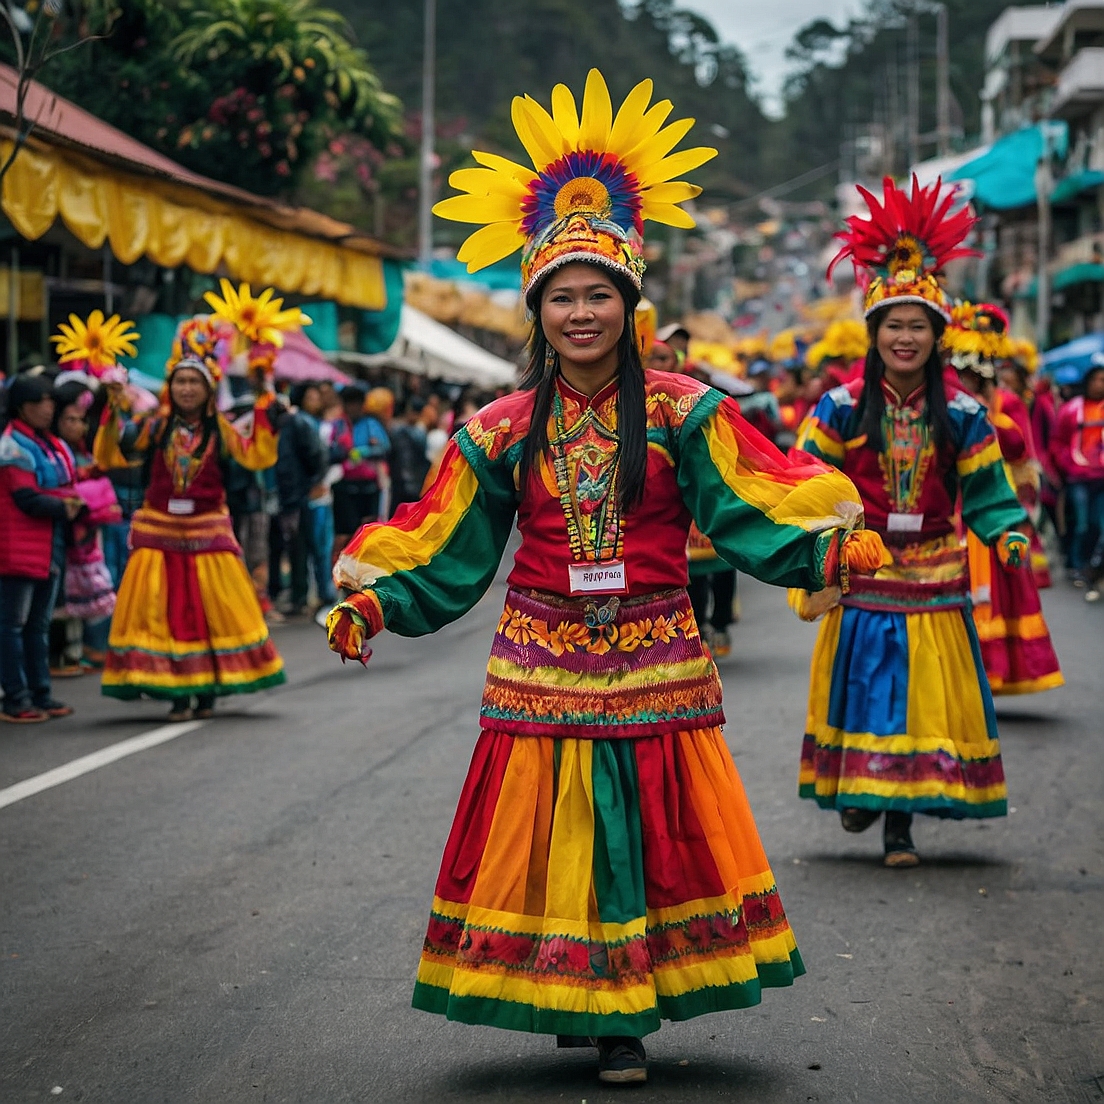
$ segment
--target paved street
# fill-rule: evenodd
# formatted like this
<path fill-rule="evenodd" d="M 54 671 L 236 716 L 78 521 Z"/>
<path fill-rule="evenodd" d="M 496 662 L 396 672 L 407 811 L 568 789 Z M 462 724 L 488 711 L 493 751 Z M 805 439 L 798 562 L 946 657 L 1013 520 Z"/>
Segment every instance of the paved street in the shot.
<path fill-rule="evenodd" d="M 548 1039 L 452 1024 L 410 1009 L 412 979 L 442 848 L 473 742 L 483 667 L 503 596 L 500 583 L 470 616 L 430 640 L 381 639 L 368 672 L 339 664 L 311 623 L 276 630 L 292 681 L 278 692 L 237 702 L 192 731 L 0 809 L 0 1101 L 231 1102 L 611 1101 L 615 1100 L 793 1102 L 1082 1102 L 1104 1100 L 1104 845 L 1101 665 L 1104 613 L 1062 586 L 1046 595 L 1046 608 L 1070 685 L 1061 691 L 999 704 L 1012 811 L 1006 820 L 968 824 L 919 821 L 916 836 L 925 864 L 910 873 L 882 869 L 877 835 L 845 836 L 836 819 L 795 797 L 811 629 L 790 616 L 781 593 L 743 582 L 744 617 L 723 670 L 731 742 L 809 971 L 791 990 L 769 990 L 759 1008 L 667 1026 L 648 1041 L 653 1060 L 650 1087 L 639 1091 L 599 1088 L 590 1051 L 556 1052 Z M 80 712 L 50 726 L 0 729 L 0 790 L 163 724 L 163 705 L 110 703 L 88 677 L 57 685 Z"/>

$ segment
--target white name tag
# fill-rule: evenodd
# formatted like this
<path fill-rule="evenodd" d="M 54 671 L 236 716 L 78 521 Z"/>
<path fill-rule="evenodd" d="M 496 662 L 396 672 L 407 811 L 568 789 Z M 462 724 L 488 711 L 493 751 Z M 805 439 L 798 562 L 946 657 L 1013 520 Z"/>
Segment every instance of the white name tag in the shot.
<path fill-rule="evenodd" d="M 923 529 L 924 514 L 899 513 L 891 512 L 888 516 L 887 531 L 892 532 L 919 532 Z"/>
<path fill-rule="evenodd" d="M 624 561 L 617 560 L 598 563 L 569 563 L 570 588 L 571 594 L 597 593 L 624 593 L 627 589 L 625 566 Z"/>
<path fill-rule="evenodd" d="M 168 513 L 176 516 L 190 515 L 195 512 L 195 500 L 185 499 L 170 498 L 168 501 Z"/>

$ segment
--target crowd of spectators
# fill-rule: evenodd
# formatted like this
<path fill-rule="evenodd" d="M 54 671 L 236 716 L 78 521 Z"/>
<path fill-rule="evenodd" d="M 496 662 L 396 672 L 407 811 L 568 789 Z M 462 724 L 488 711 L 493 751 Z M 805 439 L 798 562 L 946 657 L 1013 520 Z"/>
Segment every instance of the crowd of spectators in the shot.
<path fill-rule="evenodd" d="M 103 390 L 49 368 L 15 375 L 0 391 L 0 644 L 0 720 L 29 723 L 69 714 L 72 709 L 53 696 L 53 680 L 98 670 L 103 664 L 117 589 L 127 562 L 130 519 L 142 502 L 147 473 L 140 466 L 98 472 L 91 449 L 105 401 Z M 321 624 L 336 598 L 330 572 L 337 552 L 362 524 L 389 518 L 400 506 L 417 500 L 451 433 L 493 396 L 408 377 L 397 387 L 305 382 L 279 394 L 273 417 L 279 443 L 276 465 L 263 473 L 249 471 L 230 460 L 226 478 L 226 505 L 265 616 L 271 624 L 314 616 Z M 249 396 L 228 415 L 244 424 L 253 414 Z"/>

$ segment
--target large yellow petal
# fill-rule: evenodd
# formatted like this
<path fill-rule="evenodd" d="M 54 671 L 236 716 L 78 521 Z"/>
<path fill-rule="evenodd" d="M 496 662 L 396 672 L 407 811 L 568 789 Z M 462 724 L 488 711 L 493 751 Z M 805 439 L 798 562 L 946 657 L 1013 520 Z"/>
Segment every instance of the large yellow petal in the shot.
<path fill-rule="evenodd" d="M 612 106 L 607 85 L 601 73 L 596 69 L 591 69 L 587 77 L 584 93 L 579 136 L 577 146 L 578 150 L 603 151 L 607 149 L 613 120 Z"/>
<path fill-rule="evenodd" d="M 680 207 L 669 203 L 650 203 L 646 202 L 642 205 L 641 218 L 667 225 L 689 229 L 693 228 L 696 224 L 694 219 L 684 210 Z"/>
<path fill-rule="evenodd" d="M 552 115 L 555 125 L 564 138 L 569 149 L 576 149 L 579 135 L 580 123 L 574 96 L 565 84 L 560 83 L 553 88 L 551 97 Z"/>
<path fill-rule="evenodd" d="M 528 115 L 532 127 L 540 134 L 543 146 L 554 154 L 550 161 L 558 160 L 573 147 L 557 126 L 553 118 L 541 104 L 530 96 L 524 98 L 524 109 Z"/>
<path fill-rule="evenodd" d="M 437 203 L 432 211 L 440 217 L 454 221 L 474 223 L 496 223 L 521 220 L 521 211 L 518 201 L 511 196 L 461 195 L 448 198 Z"/>
<path fill-rule="evenodd" d="M 691 117 L 675 121 L 658 132 L 655 136 L 639 145 L 624 158 L 625 165 L 638 175 L 667 156 L 689 132 L 695 123 Z"/>
<path fill-rule="evenodd" d="M 699 167 L 717 155 L 717 149 L 705 147 L 696 147 L 673 154 L 647 167 L 637 174 L 640 185 L 643 187 L 664 182 Z"/>
<path fill-rule="evenodd" d="M 99 329 L 104 324 L 104 315 L 101 310 L 95 309 L 89 315 L 87 323 L 86 332 Z"/>
<path fill-rule="evenodd" d="M 540 171 L 560 156 L 560 147 L 547 144 L 545 136 L 533 122 L 528 109 L 528 98 L 516 97 L 512 101 L 511 114 L 513 123 L 518 136 L 538 171 Z"/>
<path fill-rule="evenodd" d="M 533 180 L 535 176 L 534 170 L 518 164 L 498 155 L 479 151 L 472 151 L 473 158 L 480 164 L 496 171 L 527 187 Z"/>
<path fill-rule="evenodd" d="M 680 203 L 697 197 L 702 191 L 702 187 L 683 181 L 672 181 L 651 186 L 642 192 L 642 199 L 644 203 Z"/>
<path fill-rule="evenodd" d="M 528 188 L 515 178 L 487 168 L 467 168 L 454 171 L 449 178 L 449 186 L 473 195 L 501 195 L 513 197 L 519 201 L 528 195 Z"/>
<path fill-rule="evenodd" d="M 644 119 L 653 90 L 653 81 L 647 78 L 637 84 L 626 97 L 618 111 L 610 133 L 608 148 L 611 152 L 622 156 L 635 147 L 651 133 L 644 130 Z"/>
<path fill-rule="evenodd" d="M 467 238 L 458 252 L 457 259 L 467 264 L 468 272 L 473 272 L 503 259 L 524 245 L 526 239 L 515 223 L 503 222 L 482 227 Z"/>

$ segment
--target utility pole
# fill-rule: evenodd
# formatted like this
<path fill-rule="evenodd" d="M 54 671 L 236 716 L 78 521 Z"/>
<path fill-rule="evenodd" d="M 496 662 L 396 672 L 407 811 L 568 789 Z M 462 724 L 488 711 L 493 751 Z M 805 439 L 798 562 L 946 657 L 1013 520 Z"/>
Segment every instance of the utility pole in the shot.
<path fill-rule="evenodd" d="M 435 79 L 436 0 L 424 0 L 424 35 L 422 101 L 422 124 L 420 162 L 418 259 L 421 269 L 428 270 L 432 259 L 432 198 L 435 151 L 434 147 L 435 131 L 434 113 Z"/>
<path fill-rule="evenodd" d="M 947 156 L 951 151 L 949 59 L 948 12 L 945 3 L 935 4 L 936 21 L 936 80 L 937 152 L 940 157 Z"/>
<path fill-rule="evenodd" d="M 1051 214 L 1050 197 L 1053 186 L 1053 176 L 1051 168 L 1049 141 L 1045 139 L 1043 152 L 1036 166 L 1035 177 L 1038 217 L 1036 295 L 1036 344 L 1040 352 L 1046 351 L 1049 343 L 1050 305 L 1049 251 Z"/>
<path fill-rule="evenodd" d="M 920 159 L 920 70 L 918 17 L 913 13 L 907 20 L 906 42 L 907 102 L 906 108 L 908 124 L 907 131 L 908 172 Z"/>

